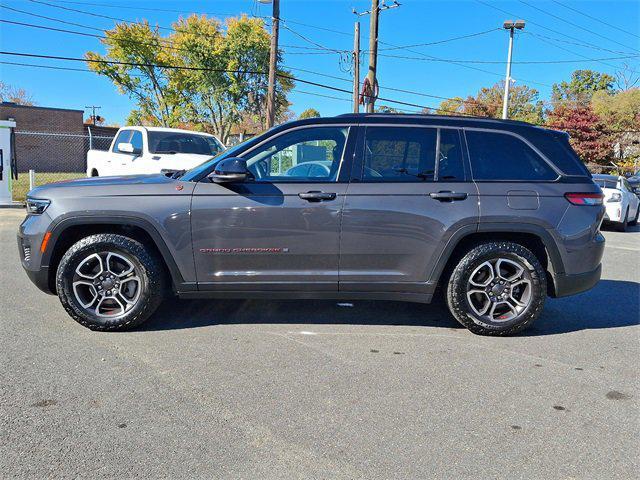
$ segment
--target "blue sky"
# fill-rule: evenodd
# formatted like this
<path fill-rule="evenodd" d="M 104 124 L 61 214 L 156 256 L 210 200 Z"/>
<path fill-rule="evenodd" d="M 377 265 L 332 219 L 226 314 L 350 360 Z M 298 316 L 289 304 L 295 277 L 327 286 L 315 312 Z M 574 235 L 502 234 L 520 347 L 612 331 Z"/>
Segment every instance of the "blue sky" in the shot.
<path fill-rule="evenodd" d="M 552 84 L 569 78 L 573 70 L 587 67 L 612 74 L 626 62 L 640 72 L 640 59 L 589 61 L 585 58 L 600 59 L 638 54 L 640 26 L 640 1 L 613 1 L 530 0 L 522 1 L 460 0 L 441 1 L 404 0 L 401 7 L 384 11 L 380 18 L 380 55 L 378 65 L 381 96 L 426 106 L 438 106 L 439 99 L 384 89 L 389 87 L 442 97 L 467 96 L 504 78 L 505 63 L 471 63 L 459 64 L 426 60 L 428 56 L 457 61 L 505 62 L 508 37 L 507 31 L 498 30 L 464 39 L 403 50 L 381 50 L 392 45 L 401 46 L 435 42 L 500 27 L 505 19 L 522 18 L 528 22 L 524 33 L 516 36 L 513 61 L 576 61 L 576 63 L 526 64 L 513 63 L 512 77 L 539 90 L 542 99 L 548 99 Z M 85 105 L 101 105 L 100 113 L 110 123 L 122 123 L 133 106 L 109 81 L 92 73 L 60 71 L 0 64 L 0 80 L 24 88 L 43 106 L 83 109 Z M 370 7 L 369 0 L 281 0 L 281 16 L 290 28 L 307 38 L 310 43 L 284 28 L 281 32 L 281 44 L 312 47 L 313 43 L 337 50 L 350 50 L 353 45 L 353 7 L 362 12 Z M 169 26 L 180 14 L 146 9 L 168 9 L 189 12 L 209 12 L 221 18 L 242 13 L 269 15 L 271 7 L 252 0 L 222 1 L 164 1 L 88 0 L 83 2 L 44 1 L 97 14 L 130 19 L 147 19 L 152 23 Z M 2 23 L 0 27 L 1 50 L 76 57 L 82 57 L 87 50 L 104 51 L 98 39 L 65 34 Z M 336 115 L 350 110 L 349 94 L 299 84 L 290 97 L 293 112 L 299 113 L 310 106 L 316 108 L 324 115 Z M 309 50 L 286 47 L 284 61 L 286 66 L 349 79 L 350 73 L 342 71 L 338 54 L 311 54 Z M 3 5 L 70 22 L 106 29 L 115 25 L 111 20 L 26 1 L 2 0 Z M 92 31 L 0 8 L 1 19 L 88 32 Z M 0 61 L 85 68 L 81 63 L 0 56 Z M 350 89 L 349 82 L 295 71 L 300 78 Z M 369 17 L 361 17 L 362 49 L 368 46 Z M 338 99 L 321 97 L 302 92 L 342 97 Z M 378 102 L 411 110 L 417 109 L 387 102 Z M 309 26 L 325 27 L 340 33 L 326 31 Z M 382 55 L 405 56 L 411 59 L 387 57 Z M 366 72 L 366 55 L 361 70 Z"/>

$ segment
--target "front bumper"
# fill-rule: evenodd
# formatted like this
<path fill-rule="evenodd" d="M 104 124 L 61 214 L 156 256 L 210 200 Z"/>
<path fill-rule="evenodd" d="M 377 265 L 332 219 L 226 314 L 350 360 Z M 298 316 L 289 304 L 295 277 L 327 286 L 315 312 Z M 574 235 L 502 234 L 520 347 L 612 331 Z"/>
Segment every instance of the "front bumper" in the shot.
<path fill-rule="evenodd" d="M 578 274 L 553 274 L 554 291 L 552 296 L 556 298 L 568 296 L 580 293 L 588 290 L 595 286 L 601 277 L 602 267 L 600 263 L 595 270 Z"/>
<path fill-rule="evenodd" d="M 44 234 L 47 230 L 50 221 L 46 216 L 27 216 L 20 226 L 17 235 L 17 244 L 22 266 L 30 280 L 42 291 L 49 294 L 55 294 L 49 282 L 49 267 L 46 265 L 42 266 L 42 255 L 40 248 Z"/>

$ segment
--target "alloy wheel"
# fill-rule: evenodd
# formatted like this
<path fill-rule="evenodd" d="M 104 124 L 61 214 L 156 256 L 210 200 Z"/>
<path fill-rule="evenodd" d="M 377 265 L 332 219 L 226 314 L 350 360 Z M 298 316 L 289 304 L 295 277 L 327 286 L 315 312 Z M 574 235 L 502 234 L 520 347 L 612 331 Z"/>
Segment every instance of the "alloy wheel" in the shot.
<path fill-rule="evenodd" d="M 467 300 L 472 310 L 480 319 L 491 322 L 504 322 L 512 320 L 525 311 L 532 301 L 532 282 L 530 273 L 525 267 L 513 260 L 505 258 L 497 258 L 485 262 L 474 269 L 467 282 Z"/>
<path fill-rule="evenodd" d="M 79 264 L 75 271 L 72 286 L 75 298 L 80 305 L 90 313 L 98 317 L 118 317 L 130 311 L 137 303 L 141 293 L 142 285 L 139 273 L 131 260 L 124 255 L 112 252 L 100 252 L 88 255 Z"/>

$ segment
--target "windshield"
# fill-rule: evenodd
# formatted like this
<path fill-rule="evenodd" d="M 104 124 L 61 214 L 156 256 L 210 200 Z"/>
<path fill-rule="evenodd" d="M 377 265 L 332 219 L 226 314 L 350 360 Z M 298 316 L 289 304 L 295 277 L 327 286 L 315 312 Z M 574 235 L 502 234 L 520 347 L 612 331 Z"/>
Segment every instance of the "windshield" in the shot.
<path fill-rule="evenodd" d="M 192 134 L 177 132 L 149 131 L 148 136 L 149 152 L 153 154 L 169 154 L 182 153 L 212 156 L 210 155 L 216 155 L 225 149 L 214 137 L 202 135 Z"/>
<path fill-rule="evenodd" d="M 220 152 L 213 158 L 208 160 L 188 171 L 181 177 L 182 180 L 190 181 L 197 179 L 205 173 L 212 167 L 220 161 L 226 158 L 237 156 L 241 152 L 258 143 L 265 137 L 266 133 L 264 134 L 250 138 L 241 143 Z"/>
<path fill-rule="evenodd" d="M 597 177 L 592 180 L 596 183 L 596 184 L 602 188 L 606 188 L 615 189 L 617 186 L 617 180 L 598 178 Z"/>

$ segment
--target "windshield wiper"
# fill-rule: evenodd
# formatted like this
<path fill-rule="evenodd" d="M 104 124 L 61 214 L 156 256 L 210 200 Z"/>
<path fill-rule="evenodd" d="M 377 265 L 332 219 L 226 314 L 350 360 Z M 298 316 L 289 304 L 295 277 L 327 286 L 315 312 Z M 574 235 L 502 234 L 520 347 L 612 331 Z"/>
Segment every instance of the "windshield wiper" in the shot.
<path fill-rule="evenodd" d="M 157 151 L 152 153 L 156 154 L 176 154 L 179 152 L 175 151 Z"/>

